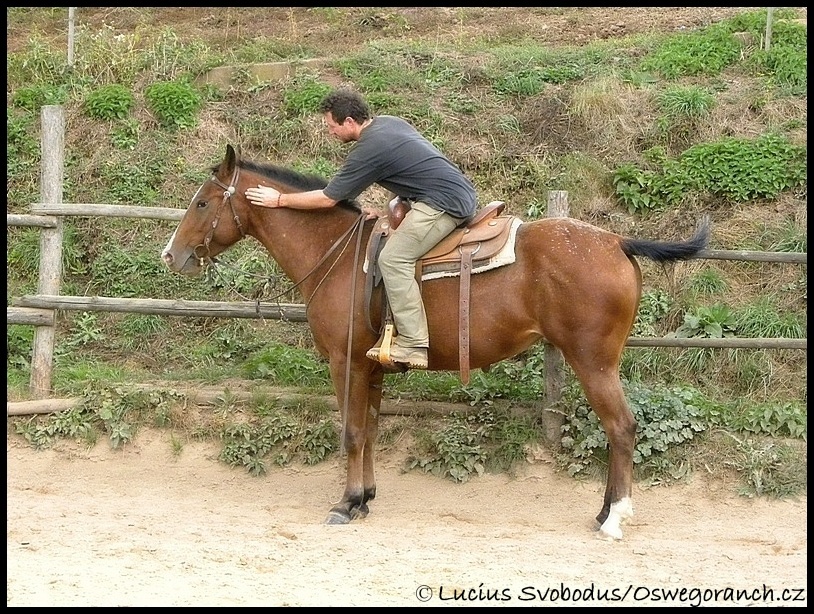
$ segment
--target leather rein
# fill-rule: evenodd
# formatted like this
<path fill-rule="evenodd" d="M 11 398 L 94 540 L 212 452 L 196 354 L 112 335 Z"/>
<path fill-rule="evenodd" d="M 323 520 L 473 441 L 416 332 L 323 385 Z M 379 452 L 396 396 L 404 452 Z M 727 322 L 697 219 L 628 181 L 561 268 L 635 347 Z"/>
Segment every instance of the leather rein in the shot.
<path fill-rule="evenodd" d="M 354 312 L 357 272 L 359 268 L 364 223 L 367 217 L 362 211 L 355 221 L 335 242 L 311 270 L 299 281 L 286 290 L 267 300 L 274 300 L 288 293 L 298 287 L 307 279 L 335 252 L 339 250 L 330 266 L 305 303 L 306 313 L 312 299 L 325 280 L 331 272 L 350 243 L 354 233 L 358 232 L 356 242 L 351 284 L 351 296 L 348 326 L 347 358 L 351 356 L 354 334 Z M 239 167 L 236 168 L 228 186 L 213 175 L 209 180 L 225 190 L 210 229 L 202 243 L 195 247 L 193 253 L 200 261 L 202 267 L 207 263 L 217 269 L 217 261 L 210 255 L 209 246 L 220 219 L 224 203 L 228 202 L 236 225 L 243 239 L 247 236 L 232 201 L 232 197 L 235 193 L 239 177 Z M 349 403 L 351 362 L 348 358 L 346 362 L 342 415 L 341 451 L 345 454 L 345 438 Z M 198 254 L 199 248 L 204 248 L 205 254 Z M 259 298 L 257 302 L 259 308 Z"/>
<path fill-rule="evenodd" d="M 354 279 L 359 260 L 362 232 L 366 215 L 362 212 L 355 221 L 333 244 L 322 257 L 304 277 L 285 290 L 266 300 L 273 301 L 289 293 L 297 288 L 317 271 L 335 251 L 339 250 L 330 266 L 311 294 L 305 301 L 306 313 L 311 301 L 318 290 L 329 275 L 350 243 L 353 234 L 358 230 L 357 246 L 354 262 Z M 208 179 L 224 190 L 223 198 L 219 204 L 210 228 L 202 243 L 196 246 L 193 251 L 194 256 L 198 258 L 202 267 L 208 264 L 216 269 L 220 266 L 224 266 L 214 257 L 210 255 L 209 245 L 220 220 L 224 204 L 228 202 L 235 223 L 243 239 L 247 236 L 243 226 L 232 201 L 232 197 L 237 191 L 236 186 L 238 182 L 240 169 L 236 167 L 228 187 L 214 175 Z M 251 273 L 243 272 L 249 276 L 262 277 Z M 355 293 L 355 284 L 352 289 Z M 203 252 L 198 252 L 202 248 Z"/>

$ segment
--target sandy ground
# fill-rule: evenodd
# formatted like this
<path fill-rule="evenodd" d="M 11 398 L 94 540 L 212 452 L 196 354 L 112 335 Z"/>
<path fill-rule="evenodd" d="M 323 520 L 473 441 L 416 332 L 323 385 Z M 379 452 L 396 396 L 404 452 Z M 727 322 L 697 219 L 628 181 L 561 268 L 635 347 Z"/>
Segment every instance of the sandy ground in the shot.
<path fill-rule="evenodd" d="M 593 518 L 601 503 L 602 484 L 576 482 L 544 462 L 524 465 L 516 476 L 489 475 L 458 485 L 423 473 L 402 473 L 403 455 L 382 453 L 378 467 L 378 495 L 367 518 L 343 527 L 322 524 L 332 502 L 342 494 L 345 466 L 340 458 L 312 467 L 273 468 L 261 478 L 217 462 L 218 447 L 210 443 L 186 444 L 179 455 L 173 455 L 168 432 L 146 431 L 123 450 L 112 451 L 104 441 L 89 451 L 67 443 L 45 451 L 34 451 L 15 435 L 7 433 L 7 606 L 127 606 L 532 605 L 555 606 L 608 605 L 703 605 L 807 606 L 807 498 L 785 501 L 739 498 L 730 486 L 699 478 L 686 485 L 637 489 L 634 493 L 635 517 L 626 527 L 622 542 L 597 540 Z"/>

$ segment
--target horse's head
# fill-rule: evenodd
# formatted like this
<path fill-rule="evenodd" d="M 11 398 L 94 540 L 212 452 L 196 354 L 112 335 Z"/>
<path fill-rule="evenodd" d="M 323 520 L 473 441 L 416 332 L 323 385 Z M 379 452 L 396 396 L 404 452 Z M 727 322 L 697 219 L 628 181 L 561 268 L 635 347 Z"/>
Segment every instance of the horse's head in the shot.
<path fill-rule="evenodd" d="M 225 158 L 213 171 L 212 176 L 198 189 L 180 223 L 162 253 L 161 258 L 171 271 L 188 275 L 198 275 L 212 258 L 225 250 L 245 236 L 245 232 L 235 209 L 237 200 L 243 197 L 238 191 L 238 184 L 240 177 L 240 169 L 234 148 L 228 144 Z"/>

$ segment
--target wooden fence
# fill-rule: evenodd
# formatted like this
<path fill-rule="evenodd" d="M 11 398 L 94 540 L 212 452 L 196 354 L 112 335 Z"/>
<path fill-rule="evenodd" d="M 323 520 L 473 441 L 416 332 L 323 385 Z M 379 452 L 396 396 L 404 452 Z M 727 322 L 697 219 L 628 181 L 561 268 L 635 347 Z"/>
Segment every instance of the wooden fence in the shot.
<path fill-rule="evenodd" d="M 41 228 L 38 294 L 12 298 L 12 305 L 7 308 L 7 324 L 35 325 L 30 387 L 32 398 L 41 400 L 50 398 L 56 316 L 56 310 L 65 310 L 136 313 L 169 316 L 283 319 L 299 322 L 306 321 L 304 304 L 260 304 L 253 302 L 229 302 L 71 296 L 60 295 L 63 230 L 63 218 L 69 216 L 133 218 L 180 221 L 185 211 L 180 209 L 99 204 L 62 204 L 64 130 L 64 113 L 60 106 L 45 106 L 42 111 L 42 144 L 41 202 L 32 205 L 30 214 L 7 214 L 7 226 L 31 226 Z M 627 347 L 683 347 L 774 349 L 807 349 L 807 339 L 771 338 L 631 338 L 627 342 Z M 558 350 L 546 343 L 545 366 L 546 394 L 542 404 L 548 435 L 557 432 L 562 416 L 546 409 L 555 407 L 564 381 L 563 360 Z M 708 259 L 807 264 L 807 254 L 801 253 L 740 251 L 736 250 L 705 250 L 697 257 Z M 568 216 L 567 193 L 558 191 L 549 193 L 549 216 Z M 7 403 L 7 414 L 41 413 L 45 404 Z M 71 405 L 56 398 L 49 406 L 59 410 Z"/>

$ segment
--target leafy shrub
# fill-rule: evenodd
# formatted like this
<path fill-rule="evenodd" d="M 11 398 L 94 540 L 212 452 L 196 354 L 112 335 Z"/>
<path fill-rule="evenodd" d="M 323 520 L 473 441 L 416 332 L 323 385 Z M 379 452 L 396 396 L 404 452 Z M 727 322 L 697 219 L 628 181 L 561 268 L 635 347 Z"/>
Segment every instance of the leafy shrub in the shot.
<path fill-rule="evenodd" d="M 805 147 L 793 145 L 783 136 L 768 134 L 753 140 L 729 138 L 717 142 L 700 144 L 688 149 L 677 159 L 663 159 L 660 171 L 641 169 L 630 163 L 620 165 L 614 173 L 612 179 L 617 197 L 631 213 L 662 209 L 679 204 L 688 192 L 709 192 L 737 202 L 760 198 L 774 199 L 783 191 L 805 183 L 807 176 L 807 152 Z"/>
<path fill-rule="evenodd" d="M 39 143 L 33 129 L 35 124 L 32 114 L 7 107 L 7 182 L 8 187 L 7 198 L 9 205 L 14 202 L 20 202 L 33 201 L 35 197 L 27 198 L 21 192 L 20 184 L 30 178 L 35 168 L 39 171 Z M 33 197 L 35 186 L 29 182 L 29 187 Z M 10 240 L 7 245 L 13 246 Z"/>
<path fill-rule="evenodd" d="M 80 312 L 72 318 L 72 322 L 70 333 L 65 340 L 60 343 L 59 350 L 59 354 L 68 354 L 80 347 L 85 346 L 103 340 L 104 336 L 103 330 L 98 324 L 98 314 L 89 312 Z"/>
<path fill-rule="evenodd" d="M 276 344 L 262 350 L 247 360 L 242 367 L 246 377 L 252 379 L 263 379 L 273 384 L 284 386 L 293 385 L 304 388 L 315 387 L 323 387 L 330 384 L 330 376 L 327 364 L 316 360 L 312 352 L 290 347 L 282 344 Z"/>
<path fill-rule="evenodd" d="M 742 407 L 729 413 L 722 424 L 736 431 L 768 435 L 772 437 L 783 438 L 790 437 L 807 441 L 807 413 L 805 407 L 791 403 L 760 403 Z"/>
<path fill-rule="evenodd" d="M 528 416 L 514 416 L 506 409 L 483 408 L 474 414 L 452 414 L 441 429 L 422 429 L 417 432 L 417 448 L 406 461 L 408 470 L 416 469 L 457 482 L 467 482 L 473 474 L 481 475 L 486 471 L 504 471 L 510 469 L 517 461 L 525 458 L 527 446 L 539 439 L 539 430 Z"/>
<path fill-rule="evenodd" d="M 768 134 L 753 140 L 739 139 L 725 139 L 719 142 L 703 144 L 690 148 L 682 154 L 679 161 L 682 171 L 687 174 L 692 185 L 699 189 L 723 196 L 736 202 L 760 198 L 773 199 L 783 191 L 803 183 L 807 177 L 807 153 L 805 147 L 793 145 L 783 136 Z"/>
<path fill-rule="evenodd" d="M 792 8 L 777 8 L 774 13 L 770 48 L 767 52 L 762 45 L 753 52 L 746 62 L 753 68 L 769 76 L 774 83 L 784 88 L 793 95 L 805 96 L 807 87 L 807 26 L 793 21 L 797 16 L 797 11 Z M 763 9 L 739 14 L 721 23 L 721 27 L 726 27 L 732 32 L 747 32 L 752 34 L 755 40 L 763 40 L 766 31 L 767 11 Z"/>
<path fill-rule="evenodd" d="M 682 76 L 704 75 L 711 76 L 717 75 L 725 68 L 739 59 L 741 50 L 740 45 L 728 30 L 716 24 L 698 32 L 674 35 L 668 38 L 644 59 L 641 64 L 641 70 L 657 72 L 667 79 L 675 79 Z"/>
<path fill-rule="evenodd" d="M 756 59 L 774 79 L 776 83 L 789 89 L 791 95 L 805 96 L 807 92 L 807 48 L 796 49 L 786 45 L 776 45 L 771 47 L 769 51 L 757 51 Z"/>
<path fill-rule="evenodd" d="M 339 448 L 339 435 L 330 415 L 330 409 L 326 404 L 316 411 L 302 411 L 302 407 L 291 408 L 273 403 L 260 405 L 256 411 L 261 414 L 259 420 L 232 424 L 224 428 L 221 435 L 224 444 L 219 459 L 233 466 L 244 466 L 252 475 L 261 475 L 266 472 L 265 458 L 271 454 L 274 463 L 283 466 L 295 461 L 300 461 L 310 465 L 324 460 Z"/>
<path fill-rule="evenodd" d="M 164 180 L 165 170 L 157 160 L 145 156 L 136 164 L 126 160 L 107 160 L 100 170 L 107 184 L 106 195 L 112 203 L 122 203 L 143 206 L 152 206 L 159 198 L 159 187 Z"/>
<path fill-rule="evenodd" d="M 655 324 L 668 314 L 673 302 L 670 296 L 662 290 L 657 289 L 643 293 L 638 309 L 637 316 L 632 332 L 632 336 L 656 336 Z"/>
<path fill-rule="evenodd" d="M 7 325 L 7 368 L 29 368 L 33 352 L 32 346 L 33 340 L 34 327 L 26 325 Z"/>
<path fill-rule="evenodd" d="M 139 427 L 146 423 L 156 426 L 165 426 L 171 423 L 171 408 L 183 397 L 174 391 L 160 390 L 142 390 L 128 391 L 116 386 L 111 387 L 101 386 L 91 383 L 82 393 L 80 403 L 71 409 L 48 416 L 37 416 L 16 422 L 14 429 L 35 447 L 40 448 L 50 447 L 55 440 L 65 438 L 77 439 L 93 444 L 101 433 L 107 433 L 113 449 L 132 441 Z"/>
<path fill-rule="evenodd" d="M 766 9 L 759 9 L 752 11 L 747 11 L 733 16 L 721 22 L 721 27 L 725 27 L 732 32 L 749 32 L 762 37 L 765 33 L 768 14 Z M 777 20 L 794 19 L 797 15 L 797 11 L 792 8 L 777 8 L 773 13 L 773 42 L 791 42 L 783 36 L 778 31 L 783 29 L 782 22 Z M 805 45 L 805 32 L 803 32 L 802 44 Z"/>
<path fill-rule="evenodd" d="M 322 82 L 314 75 L 307 74 L 295 77 L 283 92 L 283 107 L 288 117 L 305 117 L 313 114 L 321 101 L 330 91 L 330 86 Z"/>
<path fill-rule="evenodd" d="M 135 148 L 138 143 L 139 137 L 139 125 L 137 121 L 131 118 L 127 118 L 114 127 L 111 133 L 111 141 L 114 146 L 120 149 L 127 149 L 131 150 Z"/>
<path fill-rule="evenodd" d="M 696 307 L 694 311 L 685 314 L 683 324 L 675 331 L 675 336 L 679 338 L 689 338 L 696 337 L 715 338 L 732 337 L 736 335 L 737 323 L 735 315 L 728 306 L 721 304 L 716 304 L 709 307 L 702 306 Z"/>
<path fill-rule="evenodd" d="M 52 85 L 42 84 L 22 87 L 15 90 L 12 99 L 12 106 L 34 112 L 39 111 L 40 108 L 47 105 L 62 105 L 68 100 L 68 94 L 64 87 L 60 87 Z"/>
<path fill-rule="evenodd" d="M 125 119 L 135 104 L 135 99 L 130 89 L 118 84 L 110 84 L 94 89 L 85 99 L 84 108 L 87 115 L 95 119 L 106 120 Z"/>
<path fill-rule="evenodd" d="M 633 455 L 634 464 L 640 464 L 651 457 L 664 453 L 670 448 L 692 440 L 696 434 L 705 430 L 701 405 L 703 400 L 697 392 L 689 388 L 677 387 L 649 387 L 639 384 L 625 383 L 624 387 L 630 409 L 637 422 L 636 444 Z M 570 475 L 577 475 L 597 465 L 607 466 L 608 442 L 604 429 L 579 388 L 573 386 L 566 390 L 565 396 L 567 408 L 561 444 L 565 451 L 560 460 L 567 468 Z"/>
<path fill-rule="evenodd" d="M 468 427 L 464 422 L 457 420 L 446 426 L 441 430 L 424 436 L 420 452 L 424 457 L 413 456 L 407 459 L 407 469 L 418 468 L 425 472 L 441 477 L 447 477 L 456 482 L 465 482 L 469 480 L 472 474 L 483 475 L 485 463 L 485 453 L 479 444 L 483 433 Z"/>
<path fill-rule="evenodd" d="M 113 297 L 163 296 L 179 282 L 168 272 L 154 252 L 145 251 L 134 253 L 129 245 L 114 245 L 101 246 L 90 267 L 90 273 L 93 281 L 87 288 L 89 293 L 95 292 L 101 295 Z"/>
<path fill-rule="evenodd" d="M 503 398 L 516 400 L 525 399 L 530 400 L 537 399 L 542 396 L 545 383 L 542 375 L 544 367 L 545 346 L 539 343 L 522 354 L 512 359 L 508 359 L 495 364 L 490 368 L 488 374 L 481 371 L 475 371 L 469 384 L 461 389 L 461 394 L 471 405 L 488 404 L 495 399 Z"/>
<path fill-rule="evenodd" d="M 184 82 L 159 82 L 148 85 L 144 92 L 148 107 L 155 115 L 161 125 L 169 129 L 184 129 L 194 127 L 197 123 L 197 114 L 202 105 L 202 97 L 192 85 Z"/>

